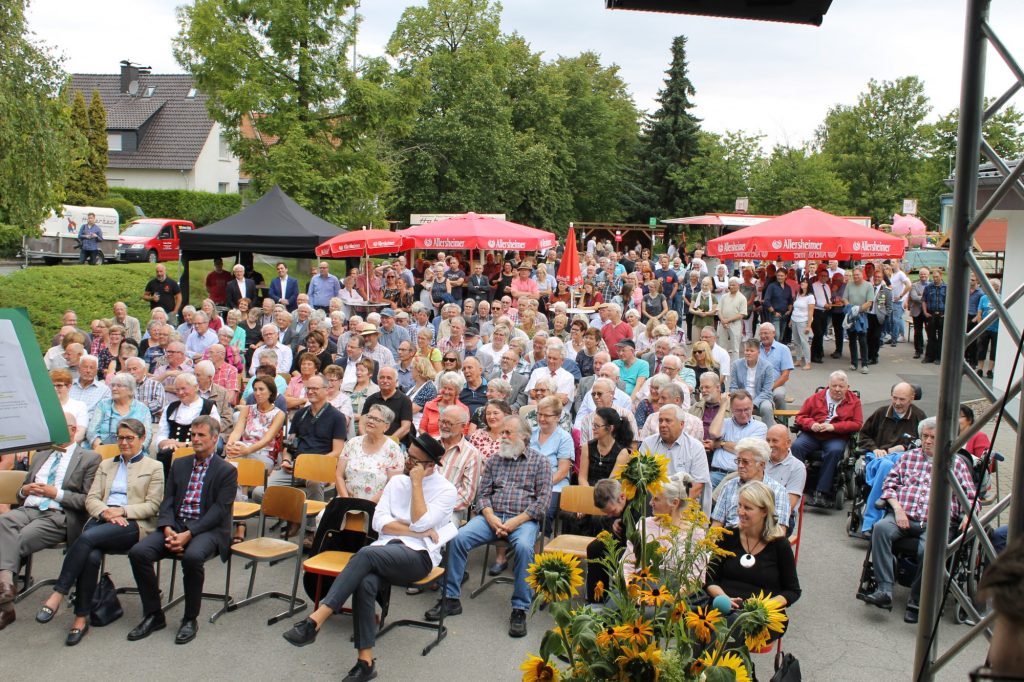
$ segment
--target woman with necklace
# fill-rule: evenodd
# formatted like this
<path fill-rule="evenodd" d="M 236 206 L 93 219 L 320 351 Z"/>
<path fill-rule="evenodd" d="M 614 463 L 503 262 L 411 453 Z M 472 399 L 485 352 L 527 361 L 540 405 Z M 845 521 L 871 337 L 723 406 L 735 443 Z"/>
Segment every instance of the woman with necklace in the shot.
<path fill-rule="evenodd" d="M 629 459 L 629 447 L 634 439 L 634 435 L 628 421 L 622 418 L 614 408 L 599 408 L 596 413 L 591 425 L 594 438 L 581 445 L 581 453 L 579 467 L 579 481 L 591 487 L 595 486 L 597 481 L 612 477 L 613 472 L 627 463 Z"/>
<path fill-rule="evenodd" d="M 711 598 L 723 595 L 731 601 L 733 609 L 730 618 L 745 600 L 762 592 L 772 595 L 772 601 L 784 609 L 799 599 L 801 592 L 792 549 L 783 529 L 775 517 L 774 495 L 767 485 L 759 481 L 751 481 L 740 487 L 738 505 L 738 528 L 721 540 L 718 547 L 733 554 L 714 563 L 708 568 L 705 589 Z M 772 632 L 772 641 L 783 634 Z"/>

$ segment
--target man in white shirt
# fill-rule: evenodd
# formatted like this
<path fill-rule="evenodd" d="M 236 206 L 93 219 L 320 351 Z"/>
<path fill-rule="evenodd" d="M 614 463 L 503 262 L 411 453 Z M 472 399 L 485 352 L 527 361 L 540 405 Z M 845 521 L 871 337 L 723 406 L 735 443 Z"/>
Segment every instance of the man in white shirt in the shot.
<path fill-rule="evenodd" d="M 192 360 L 196 362 L 203 359 L 204 352 L 211 346 L 217 343 L 218 339 L 217 334 L 210 329 L 208 316 L 203 311 L 197 311 L 193 317 L 193 331 L 189 335 L 185 341 L 186 353 Z"/>
<path fill-rule="evenodd" d="M 546 365 L 533 370 L 525 390 L 529 393 L 540 379 L 550 377 L 557 383 L 557 395 L 562 400 L 563 405 L 567 404 L 574 394 L 575 384 L 574 376 L 562 367 L 564 359 L 564 347 L 560 344 L 549 344 L 546 349 Z"/>
<path fill-rule="evenodd" d="M 787 490 L 790 508 L 790 517 L 789 522 L 785 524 L 791 534 L 796 524 L 796 519 L 806 482 L 806 466 L 802 461 L 793 456 L 790 448 L 792 441 L 791 433 L 787 426 L 780 424 L 775 424 L 768 429 L 766 439 L 771 451 L 770 459 L 765 470 L 765 474 L 775 479 Z"/>
<path fill-rule="evenodd" d="M 724 384 L 728 386 L 728 377 L 730 376 L 731 360 L 729 353 L 723 348 L 717 344 L 717 339 L 715 331 L 711 326 L 706 326 L 701 331 L 700 339 L 710 346 L 712 358 L 719 366 L 719 373 Z"/>
<path fill-rule="evenodd" d="M 293 354 L 291 348 L 279 342 L 280 336 L 280 330 L 275 324 L 265 324 L 261 330 L 264 346 L 260 347 L 256 352 L 270 350 L 274 351 L 278 358 L 277 368 L 281 372 L 288 372 L 292 366 L 293 358 Z M 254 375 L 259 362 L 255 353 L 249 369 L 249 375 Z"/>
<path fill-rule="evenodd" d="M 827 272 L 830 280 L 837 274 L 841 274 L 845 277 L 846 273 L 845 270 L 839 267 L 839 260 L 828 260 L 828 268 Z"/>
<path fill-rule="evenodd" d="M 667 457 L 669 461 L 667 472 L 669 476 L 679 473 L 688 473 L 694 481 L 688 497 L 700 501 L 705 513 L 710 513 L 711 495 L 710 478 L 707 459 L 702 443 L 684 432 L 683 428 L 685 417 L 684 412 L 679 405 L 669 404 L 661 407 L 658 413 L 659 433 L 643 440 L 640 446 L 640 451 L 648 450 Z"/>
<path fill-rule="evenodd" d="M 445 453 L 444 447 L 427 434 L 421 434 L 411 443 L 405 464 L 405 473 L 391 478 L 385 487 L 373 515 L 372 527 L 379 535 L 377 540 L 355 553 L 335 580 L 318 609 L 282 636 L 292 644 L 300 647 L 314 642 L 321 626 L 351 598 L 355 626 L 354 645 L 358 652 L 357 662 L 346 679 L 367 680 L 377 676 L 373 648 L 378 631 L 375 609 L 375 599 L 382 582 L 394 585 L 410 585 L 426 577 L 432 569 L 440 564 L 442 547 L 458 533 L 451 520 L 457 497 L 457 490 L 441 473 L 440 462 Z"/>
<path fill-rule="evenodd" d="M 890 315 L 889 329 L 891 346 L 895 347 L 900 337 L 906 337 L 904 314 L 912 283 L 906 273 L 902 271 L 899 260 L 895 260 L 890 263 L 894 271 L 890 279 L 892 293 L 892 309 Z"/>
<path fill-rule="evenodd" d="M 832 293 L 827 270 L 821 269 L 817 274 L 817 279 L 811 285 L 811 292 L 815 299 L 812 322 L 811 357 L 811 363 L 823 364 L 824 350 L 824 341 L 831 313 Z"/>
<path fill-rule="evenodd" d="M 613 399 L 613 407 L 632 410 L 632 401 L 628 393 L 620 388 L 620 369 L 610 361 L 606 361 L 597 372 L 597 378 L 604 378 L 612 381 L 615 388 Z M 591 387 L 583 398 L 577 413 L 577 420 L 586 415 L 596 410 L 592 393 L 592 387 L 596 380 L 590 383 Z"/>

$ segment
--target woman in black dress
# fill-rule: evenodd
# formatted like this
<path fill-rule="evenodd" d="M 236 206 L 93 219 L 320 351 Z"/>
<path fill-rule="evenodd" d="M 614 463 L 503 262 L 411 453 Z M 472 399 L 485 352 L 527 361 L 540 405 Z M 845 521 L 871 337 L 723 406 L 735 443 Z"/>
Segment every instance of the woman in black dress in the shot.
<path fill-rule="evenodd" d="M 772 595 L 772 601 L 784 609 L 799 599 L 801 592 L 793 551 L 784 531 L 775 515 L 775 500 L 771 489 L 761 481 L 751 481 L 741 486 L 738 495 L 738 528 L 721 540 L 718 547 L 732 554 L 712 564 L 707 571 L 705 588 L 711 599 L 723 595 L 732 602 L 731 618 L 745 601 L 761 592 Z M 784 633 L 771 632 L 770 642 Z"/>
<path fill-rule="evenodd" d="M 630 456 L 629 448 L 635 437 L 629 422 L 621 417 L 617 411 L 611 408 L 600 408 L 595 413 L 592 423 L 592 432 L 595 438 L 581 445 L 580 467 L 578 476 L 580 483 L 593 487 L 600 480 L 610 477 L 617 466 L 625 466 Z"/>

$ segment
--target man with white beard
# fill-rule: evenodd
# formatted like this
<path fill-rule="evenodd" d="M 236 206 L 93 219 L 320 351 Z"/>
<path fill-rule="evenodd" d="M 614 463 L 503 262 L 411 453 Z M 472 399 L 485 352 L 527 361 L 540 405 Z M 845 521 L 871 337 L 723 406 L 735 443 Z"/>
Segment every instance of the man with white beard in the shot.
<path fill-rule="evenodd" d="M 506 539 L 514 547 L 514 581 L 509 629 L 510 637 L 521 638 L 527 634 L 526 617 L 534 594 L 526 582 L 528 566 L 533 559 L 535 541 L 548 508 L 551 491 L 551 468 L 548 458 L 528 447 L 532 432 L 526 421 L 518 416 L 509 416 L 502 424 L 498 456 L 491 456 L 486 460 L 479 485 L 476 506 L 479 513 L 460 529 L 458 536 L 451 543 L 443 597 L 424 616 L 429 621 L 439 621 L 443 609 L 447 617 L 462 614 L 461 584 L 469 551 L 496 539 Z"/>

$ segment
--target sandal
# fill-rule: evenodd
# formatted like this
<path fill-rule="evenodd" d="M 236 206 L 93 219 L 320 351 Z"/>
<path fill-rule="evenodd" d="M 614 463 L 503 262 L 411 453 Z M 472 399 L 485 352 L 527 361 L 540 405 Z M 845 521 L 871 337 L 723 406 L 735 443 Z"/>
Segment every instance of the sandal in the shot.
<path fill-rule="evenodd" d="M 233 545 L 238 544 L 246 540 L 247 528 L 244 524 L 240 524 L 236 526 L 235 533 L 232 538 L 231 544 Z M 241 530 L 241 534 L 239 534 L 238 530 Z"/>

